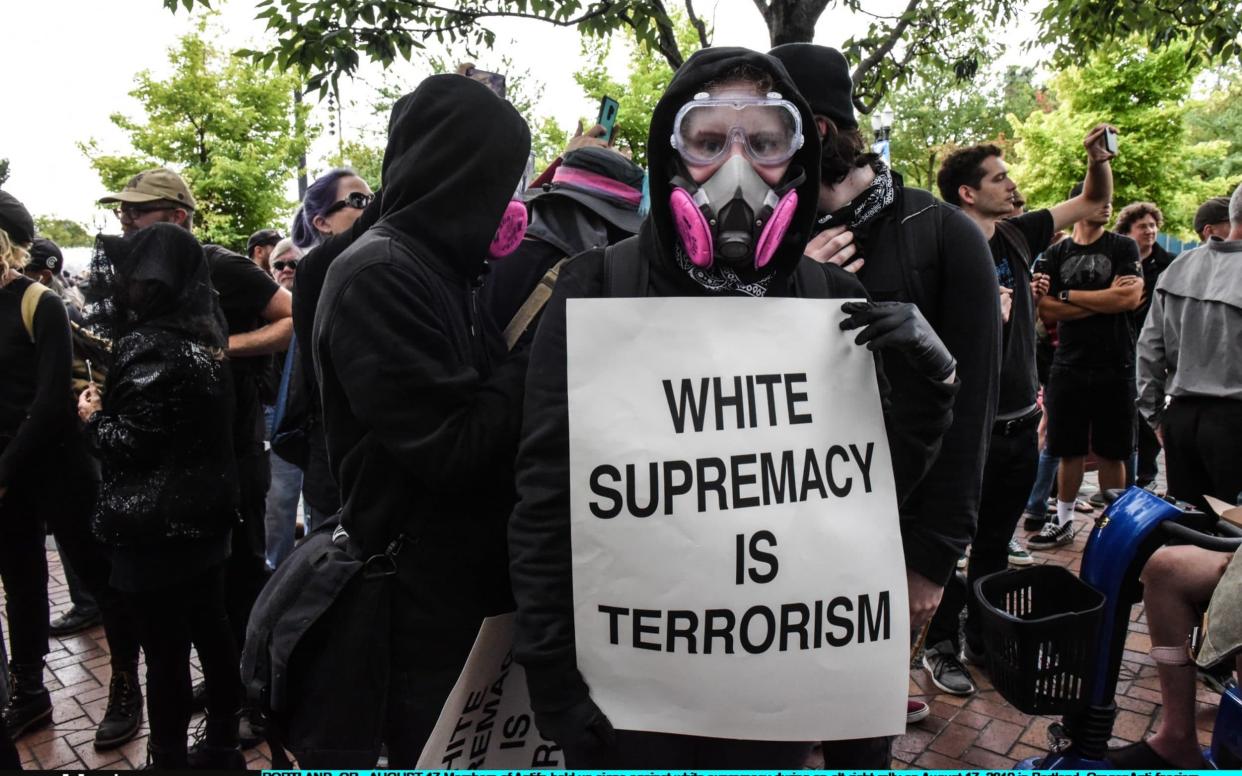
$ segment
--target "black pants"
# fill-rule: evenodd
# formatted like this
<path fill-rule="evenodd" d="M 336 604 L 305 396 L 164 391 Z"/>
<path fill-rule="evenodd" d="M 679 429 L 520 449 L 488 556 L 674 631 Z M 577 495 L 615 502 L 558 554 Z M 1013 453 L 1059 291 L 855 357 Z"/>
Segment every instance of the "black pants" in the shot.
<path fill-rule="evenodd" d="M 1141 484 L 1146 484 L 1155 480 L 1158 474 L 1158 455 L 1161 450 L 1161 446 L 1154 432 L 1144 418 L 1137 413 L 1137 432 L 1136 436 L 1137 450 L 1137 463 L 1135 477 Z"/>
<path fill-rule="evenodd" d="M 28 500 L 7 497 L 0 504 L 0 581 L 5 589 L 10 661 L 16 664 L 41 664 L 48 652 L 49 625 L 48 572 L 45 543 L 46 531 L 43 517 Z"/>
<path fill-rule="evenodd" d="M 82 584 L 98 605 L 103 621 L 105 633 L 111 654 L 112 671 L 136 672 L 139 660 L 139 627 L 134 615 L 131 596 L 121 593 L 110 586 L 111 563 L 107 548 L 94 538 L 88 525 L 89 515 L 79 515 L 76 519 L 61 521 L 52 528 L 63 560 L 75 570 Z"/>
<path fill-rule="evenodd" d="M 613 770 L 654 769 L 662 770 L 675 769 L 752 770 L 801 769 L 812 749 L 810 743 L 732 740 L 670 734 L 617 730 L 615 747 L 587 752 L 565 752 L 566 769 L 608 769 Z"/>
<path fill-rule="evenodd" d="M 418 601 L 400 584 L 395 584 L 392 599 L 391 663 L 384 735 L 390 769 L 413 769 L 465 663 L 482 623 L 481 619 L 455 617 L 449 611 L 431 612 L 432 603 Z"/>
<path fill-rule="evenodd" d="M 1202 496 L 1208 494 L 1232 504 L 1236 503 L 1242 488 L 1242 401 L 1212 398 L 1179 398 L 1173 399 L 1164 416 L 1163 426 L 1169 494 L 1206 510 L 1206 503 Z"/>
<path fill-rule="evenodd" d="M 1035 480 L 1038 462 L 1037 429 L 1031 428 L 1006 436 L 999 434 L 992 435 L 984 472 L 977 528 L 972 544 L 967 578 L 963 580 L 956 574 L 951 578 L 937 611 L 933 617 L 926 641 L 929 646 L 947 640 L 959 647 L 958 625 L 962 608 L 967 609 L 966 638 L 972 650 L 982 652 L 982 641 L 977 604 L 972 593 L 974 582 L 986 575 L 1008 568 L 1008 544 L 1013 535 Z"/>
<path fill-rule="evenodd" d="M 224 606 L 225 568 L 222 563 L 182 583 L 135 594 L 135 607 L 140 625 L 142 647 L 146 654 L 148 719 L 151 727 L 150 744 L 165 754 L 184 752 L 191 708 L 190 646 L 192 642 L 197 650 L 207 687 L 209 716 L 219 720 L 235 716 L 241 705 L 241 691 L 238 650 Z"/>
<path fill-rule="evenodd" d="M 228 616 L 236 644 L 242 644 L 251 609 L 268 577 L 265 555 L 265 519 L 267 491 L 270 485 L 270 464 L 266 453 L 239 459 L 238 466 L 241 524 L 233 530 L 231 554 L 227 564 L 226 600 Z"/>

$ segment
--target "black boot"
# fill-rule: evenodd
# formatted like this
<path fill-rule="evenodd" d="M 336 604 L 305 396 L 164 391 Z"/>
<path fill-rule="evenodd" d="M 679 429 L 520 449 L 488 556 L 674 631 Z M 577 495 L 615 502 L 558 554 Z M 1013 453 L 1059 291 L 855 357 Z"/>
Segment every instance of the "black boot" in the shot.
<path fill-rule="evenodd" d="M 148 762 L 144 769 L 160 771 L 175 770 L 183 770 L 188 769 L 186 747 L 164 749 L 149 742 L 148 747 Z"/>
<path fill-rule="evenodd" d="M 32 664 L 10 663 L 10 700 L 0 712 L 7 733 L 14 741 L 26 733 L 43 727 L 50 723 L 52 718 L 52 706 L 49 693 L 43 683 L 43 662 Z"/>
<path fill-rule="evenodd" d="M 106 711 L 97 731 L 94 743 L 95 750 L 106 750 L 118 747 L 130 740 L 137 734 L 141 723 L 143 698 L 135 669 L 116 671 L 112 674 Z"/>
<path fill-rule="evenodd" d="M 206 731 L 203 738 L 189 748 L 187 760 L 190 767 L 196 769 L 225 770 L 246 770 L 246 761 L 239 747 L 238 728 L 238 717 L 231 715 L 220 717 L 213 717 L 209 715 L 205 722 Z"/>

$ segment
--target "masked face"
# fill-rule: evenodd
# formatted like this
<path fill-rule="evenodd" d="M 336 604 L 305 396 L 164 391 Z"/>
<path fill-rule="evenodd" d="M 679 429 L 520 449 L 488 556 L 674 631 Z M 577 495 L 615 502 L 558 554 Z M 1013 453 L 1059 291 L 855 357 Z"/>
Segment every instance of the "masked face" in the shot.
<path fill-rule="evenodd" d="M 693 264 L 705 268 L 717 261 L 734 268 L 762 268 L 771 260 L 797 207 L 796 185 L 803 177 L 779 185 L 788 172 L 789 162 L 802 143 L 801 117 L 796 108 L 776 95 L 756 96 L 753 90 L 728 88 L 718 93 L 698 95 L 678 112 L 672 140 L 688 176 L 675 176 L 670 202 L 675 227 Z"/>

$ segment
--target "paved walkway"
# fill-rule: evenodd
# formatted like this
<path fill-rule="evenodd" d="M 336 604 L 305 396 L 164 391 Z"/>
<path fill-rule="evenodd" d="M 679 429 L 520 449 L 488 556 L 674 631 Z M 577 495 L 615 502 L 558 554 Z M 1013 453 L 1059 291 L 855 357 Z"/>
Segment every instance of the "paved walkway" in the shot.
<path fill-rule="evenodd" d="M 981 689 L 971 698 L 937 693 L 924 671 L 917 668 L 910 673 L 910 694 L 931 704 L 931 717 L 913 725 L 895 742 L 893 768 L 952 769 L 1006 769 L 1021 759 L 1043 753 L 1047 748 L 1047 728 L 1054 718 L 1028 716 L 1012 708 L 994 691 L 981 669 L 973 670 Z M 24 767 L 50 770 L 125 769 L 141 767 L 146 761 L 147 729 L 145 723 L 139 736 L 121 749 L 97 753 L 93 747 L 94 728 L 103 715 L 110 673 L 106 643 L 101 626 L 89 631 L 62 639 L 54 639 L 45 674 L 55 707 L 53 725 L 24 737 L 17 743 Z M 1114 746 L 1140 740 L 1150 733 L 1160 713 L 1160 698 L 1154 665 L 1147 654 L 1150 644 L 1141 607 L 1134 607 L 1117 701 L 1119 711 L 1114 730 Z M 1092 516 L 1081 516 L 1079 534 L 1072 545 L 1036 555 L 1037 560 L 1078 571 Z M 57 554 L 50 551 L 52 616 L 69 608 L 68 594 Z M 1202 685 L 1199 691 L 1198 727 L 1201 743 L 1208 745 L 1218 699 Z M 266 745 L 247 752 L 250 769 L 270 767 Z M 1023 540 L 1028 535 L 1019 526 L 1018 537 Z M 814 758 L 808 765 L 821 766 Z"/>

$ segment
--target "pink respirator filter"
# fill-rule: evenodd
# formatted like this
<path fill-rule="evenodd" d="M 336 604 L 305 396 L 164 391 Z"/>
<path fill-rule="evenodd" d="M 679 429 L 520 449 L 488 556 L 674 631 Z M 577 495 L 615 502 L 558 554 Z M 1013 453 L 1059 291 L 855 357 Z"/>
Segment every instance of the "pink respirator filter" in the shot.
<path fill-rule="evenodd" d="M 528 224 L 528 216 L 526 207 L 521 201 L 511 200 L 507 205 L 496 233 L 492 240 L 488 250 L 489 258 L 498 259 L 510 255 L 516 250 L 523 240 Z"/>

